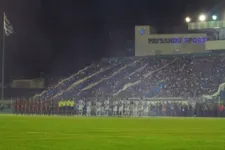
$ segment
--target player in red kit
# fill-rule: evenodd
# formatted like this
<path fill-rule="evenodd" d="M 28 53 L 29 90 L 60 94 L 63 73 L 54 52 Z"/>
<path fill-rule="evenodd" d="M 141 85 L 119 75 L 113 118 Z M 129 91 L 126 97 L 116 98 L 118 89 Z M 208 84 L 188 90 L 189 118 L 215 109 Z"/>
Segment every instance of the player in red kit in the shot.
<path fill-rule="evenodd" d="M 16 110 L 17 111 L 16 114 L 19 114 L 20 112 L 20 100 L 19 99 L 15 100 L 17 101 L 16 106 L 17 107 Z"/>
<path fill-rule="evenodd" d="M 54 114 L 59 114 L 59 110 L 58 103 L 59 100 L 53 100 L 54 104 Z"/>
<path fill-rule="evenodd" d="M 20 107 L 20 114 L 22 114 L 23 116 L 25 109 L 25 102 L 22 98 L 21 100 Z"/>
<path fill-rule="evenodd" d="M 32 100 L 31 111 L 32 111 L 32 115 L 36 114 L 35 113 L 36 100 L 35 102 L 35 100 Z"/>
<path fill-rule="evenodd" d="M 31 110 L 30 105 L 31 107 L 31 101 L 28 99 L 24 100 L 26 101 L 26 114 L 29 115 Z"/>
<path fill-rule="evenodd" d="M 49 102 L 47 101 L 45 101 L 45 115 L 48 115 L 49 113 Z"/>
<path fill-rule="evenodd" d="M 14 114 L 17 114 L 17 101 L 16 99 L 13 103 L 13 110 Z"/>
<path fill-rule="evenodd" d="M 32 114 L 32 103 L 33 103 L 31 99 L 28 100 L 29 104 L 28 102 L 28 109 L 29 107 L 28 111 L 29 109 L 29 114 Z"/>
<path fill-rule="evenodd" d="M 37 100 L 37 103 L 35 109 L 36 107 L 36 114 L 40 114 L 41 104 L 40 100 Z"/>

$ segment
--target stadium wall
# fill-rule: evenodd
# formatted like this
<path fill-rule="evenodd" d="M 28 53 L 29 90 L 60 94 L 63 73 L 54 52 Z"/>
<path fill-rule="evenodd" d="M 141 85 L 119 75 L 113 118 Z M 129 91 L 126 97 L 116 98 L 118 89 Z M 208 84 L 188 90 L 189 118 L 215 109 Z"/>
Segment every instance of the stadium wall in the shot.
<path fill-rule="evenodd" d="M 219 40 L 217 41 L 207 41 L 206 44 L 206 50 L 210 51 L 209 50 L 211 51 L 214 50 L 225 50 L 225 40 Z"/>
<path fill-rule="evenodd" d="M 135 26 L 135 56 L 141 56 L 158 55 L 179 54 L 184 54 L 197 53 L 206 52 L 205 44 L 207 40 L 206 34 L 205 33 L 187 34 L 152 34 L 151 31 L 151 27 L 149 26 Z"/>
<path fill-rule="evenodd" d="M 30 89 L 28 88 L 35 89 L 41 89 L 45 88 L 45 79 L 41 78 L 37 78 L 35 79 L 18 80 L 13 80 L 11 87 L 14 88 L 21 88 Z"/>
<path fill-rule="evenodd" d="M 31 89 L 33 88 L 28 89 L 22 88 L 4 88 L 4 99 L 7 100 L 14 98 L 20 98 L 18 97 L 22 98 L 21 97 L 27 98 L 31 97 L 37 93 L 40 93 L 44 90 L 42 89 L 33 89 L 35 88 Z M 0 95 L 1 97 L 1 92 Z"/>

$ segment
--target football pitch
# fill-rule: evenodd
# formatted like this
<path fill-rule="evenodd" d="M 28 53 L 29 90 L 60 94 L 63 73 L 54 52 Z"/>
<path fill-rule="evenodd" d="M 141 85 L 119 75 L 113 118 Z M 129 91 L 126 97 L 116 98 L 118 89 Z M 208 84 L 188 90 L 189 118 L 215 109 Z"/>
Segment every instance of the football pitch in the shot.
<path fill-rule="evenodd" d="M 162 118 L 158 117 L 146 118 L 123 118 L 89 117 L 63 117 L 55 116 L 51 117 L 45 116 L 24 116 L 4 115 L 0 115 L 0 150 L 225 150 L 225 119 L 221 118 Z"/>

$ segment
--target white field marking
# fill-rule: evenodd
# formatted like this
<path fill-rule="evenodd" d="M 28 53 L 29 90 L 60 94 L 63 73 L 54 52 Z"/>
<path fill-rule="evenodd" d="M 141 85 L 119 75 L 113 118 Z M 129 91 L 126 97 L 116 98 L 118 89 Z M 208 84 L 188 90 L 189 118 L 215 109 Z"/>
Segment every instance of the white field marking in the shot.
<path fill-rule="evenodd" d="M 32 134 L 47 134 L 52 132 L 35 132 L 31 131 L 33 132 L 25 132 L 23 133 Z"/>
<path fill-rule="evenodd" d="M 87 131 L 79 132 L 53 132 L 22 132 L 20 133 L 24 135 L 29 134 L 31 134 L 39 136 L 52 136 L 50 135 L 57 136 L 72 136 L 76 135 L 83 136 L 89 135 L 88 131 L 89 132 L 97 132 L 99 131 L 99 133 L 108 133 L 107 131 L 111 132 L 109 130 L 101 131 L 103 130 L 85 130 Z M 154 134 L 166 135 L 172 132 L 175 134 L 179 133 L 181 131 L 187 131 L 183 129 L 182 130 L 172 129 L 163 130 L 155 129 L 154 132 Z M 111 133 L 116 133 L 121 132 L 121 134 L 130 134 L 128 135 L 123 135 L 126 136 L 131 136 L 138 131 L 143 131 L 141 130 L 138 130 L 133 129 L 129 130 L 112 130 L 117 132 L 113 132 Z M 212 132 L 207 132 L 204 130 L 199 131 L 199 130 L 197 131 L 189 131 L 188 133 L 221 133 L 220 131 L 215 132 L 211 131 Z M 221 134 L 218 134 L 219 137 L 225 137 L 225 135 Z M 6 137 L 22 137 L 20 136 L 3 136 Z M 95 134 L 95 136 L 107 136 L 105 135 L 101 135 Z M 146 136 L 146 133 L 144 133 L 140 135 Z M 147 132 L 147 134 L 151 135 L 151 132 Z M 154 131 L 152 130 L 143 130 L 144 131 Z M 123 132 L 127 132 L 128 133 L 123 133 Z M 135 132 L 132 131 L 136 130 L 135 131 Z M 6 131 L 5 133 L 7 133 Z M 119 134 L 118 136 L 120 136 Z"/>
<path fill-rule="evenodd" d="M 110 135 L 104 136 L 100 136 L 92 135 L 94 136 L 86 135 L 81 135 L 79 136 L 74 136 L 68 137 L 70 136 L 60 137 L 41 137 L 33 139 L 29 139 L 25 138 L 23 139 L 22 137 L 18 137 L 14 139 L 15 138 L 4 138 L 4 140 L 9 140 L 20 141 L 27 140 L 25 141 L 33 140 L 37 141 L 38 140 L 61 140 L 78 139 L 82 139 L 91 140 L 87 138 L 94 138 L 92 139 L 101 138 L 102 141 L 102 137 L 103 138 L 108 140 L 108 138 L 131 138 L 137 139 L 148 140 L 148 141 L 153 139 L 164 140 L 178 140 L 178 142 L 181 141 L 196 141 L 203 142 L 214 143 L 216 142 L 225 143 L 225 140 L 221 140 L 215 139 L 217 140 L 207 139 L 208 140 L 200 138 L 199 139 L 193 138 L 187 138 L 180 136 L 165 137 L 159 136 L 123 136 L 108 136 Z M 119 140 L 121 139 L 117 139 Z"/>
<path fill-rule="evenodd" d="M 182 136 L 178 136 L 166 137 L 161 137 L 149 136 L 151 137 L 146 137 L 146 139 L 161 139 L 166 140 L 177 139 L 178 137 L 179 140 L 186 141 L 198 141 L 205 142 L 209 142 L 213 143 L 214 142 L 218 142 L 225 143 L 225 140 L 221 140 L 215 139 L 217 140 L 208 139 L 208 140 L 200 138 L 186 138 Z"/>
<path fill-rule="evenodd" d="M 17 134 L 42 134 L 44 135 L 49 134 L 66 135 L 71 135 L 83 133 L 84 134 L 88 132 L 94 132 L 105 133 L 112 132 L 110 133 L 126 132 L 130 133 L 130 134 L 141 131 L 144 131 L 148 133 L 151 133 L 151 131 L 154 131 L 154 134 L 161 133 L 171 133 L 169 132 L 179 133 L 179 132 L 183 133 L 183 131 L 187 132 L 188 133 L 222 133 L 220 132 L 225 130 L 224 129 L 216 131 L 206 131 L 200 128 L 190 128 L 190 130 L 189 131 L 185 131 L 188 129 L 181 129 L 183 128 L 176 129 L 178 128 L 170 129 L 166 129 L 163 127 L 162 129 L 148 128 L 139 128 L 141 129 L 134 128 L 124 129 L 110 128 L 92 129 L 82 129 L 82 132 L 78 127 L 77 131 L 73 130 L 74 131 L 61 131 L 63 132 L 55 131 L 50 132 L 48 131 L 34 131 L 20 132 Z M 2 133 L 8 133 L 7 131 L 3 131 Z"/>
<path fill-rule="evenodd" d="M 93 136 L 87 135 L 81 135 L 77 136 L 68 136 L 52 137 L 39 137 L 28 139 L 26 138 L 28 137 L 24 136 L 25 138 L 17 136 L 18 137 L 4 137 L 4 140 L 17 140 L 15 141 L 23 140 L 57 140 L 72 139 L 81 139 L 85 138 L 83 139 L 92 138 L 94 139 L 99 138 L 103 139 L 110 138 L 137 138 L 137 136 L 123 135 L 118 136 L 114 135 L 116 136 L 104 135 L 91 135 Z"/>

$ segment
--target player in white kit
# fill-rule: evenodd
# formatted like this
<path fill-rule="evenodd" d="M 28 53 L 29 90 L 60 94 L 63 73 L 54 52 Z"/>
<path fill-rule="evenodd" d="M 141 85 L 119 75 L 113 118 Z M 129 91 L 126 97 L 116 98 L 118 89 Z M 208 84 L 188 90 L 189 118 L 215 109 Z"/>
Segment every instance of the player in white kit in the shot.
<path fill-rule="evenodd" d="M 101 103 L 101 115 L 105 115 L 105 110 L 104 103 L 105 102 Z"/>
<path fill-rule="evenodd" d="M 149 110 L 149 106 L 147 102 L 145 102 L 143 108 L 144 106 L 144 116 L 148 116 Z"/>
<path fill-rule="evenodd" d="M 132 101 L 131 103 L 130 101 L 129 112 L 130 110 L 129 114 L 130 116 L 134 116 L 134 101 Z"/>
<path fill-rule="evenodd" d="M 86 115 L 89 116 L 91 115 L 91 102 L 88 100 L 86 103 L 86 107 L 87 111 Z"/>
<path fill-rule="evenodd" d="M 113 103 L 113 116 L 116 116 L 117 114 L 118 101 L 116 100 L 114 100 Z"/>
<path fill-rule="evenodd" d="M 96 106 L 96 115 L 99 116 L 101 115 L 101 102 L 99 101 L 97 101 Z"/>
<path fill-rule="evenodd" d="M 143 114 L 143 101 L 141 99 L 138 104 L 138 115 L 141 117 Z"/>
<path fill-rule="evenodd" d="M 134 101 L 133 112 L 133 116 L 138 116 L 138 106 L 139 102 L 138 101 Z"/>
<path fill-rule="evenodd" d="M 125 102 L 125 116 L 129 116 L 130 112 L 130 101 L 127 99 Z"/>
<path fill-rule="evenodd" d="M 83 110 L 84 104 L 83 100 L 79 100 L 78 103 L 78 115 L 83 115 Z"/>
<path fill-rule="evenodd" d="M 105 115 L 104 113 L 104 115 L 108 116 L 109 114 L 109 100 L 107 98 L 104 102 Z"/>
<path fill-rule="evenodd" d="M 119 114 L 117 115 L 122 116 L 123 116 L 123 113 L 124 109 L 123 111 L 124 105 L 124 101 L 121 99 L 119 102 Z"/>

